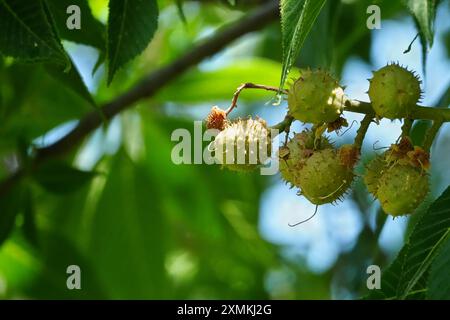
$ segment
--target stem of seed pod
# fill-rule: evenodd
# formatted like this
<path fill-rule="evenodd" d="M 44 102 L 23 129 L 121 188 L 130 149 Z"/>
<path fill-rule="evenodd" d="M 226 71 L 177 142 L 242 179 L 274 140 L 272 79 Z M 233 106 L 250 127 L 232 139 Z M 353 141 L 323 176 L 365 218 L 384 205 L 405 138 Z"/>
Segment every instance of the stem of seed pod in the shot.
<path fill-rule="evenodd" d="M 355 138 L 354 145 L 360 149 L 361 149 L 364 138 L 371 123 L 373 119 L 373 115 L 371 114 L 370 114 L 365 115 L 365 116 L 361 122 L 360 127 L 357 132 L 357 134 Z"/>
<path fill-rule="evenodd" d="M 282 121 L 269 128 L 278 130 L 278 133 L 285 132 L 289 132 L 290 128 L 291 125 L 294 120 L 294 119 L 292 116 L 288 115 L 286 115 L 283 121 Z M 273 136 L 272 138 L 274 138 Z"/>
<path fill-rule="evenodd" d="M 441 120 L 444 122 L 450 122 L 450 109 L 448 108 L 433 107 L 421 106 L 416 106 L 412 111 L 408 118 L 413 119 L 436 120 Z M 356 100 L 349 99 L 345 101 L 345 106 L 344 111 L 366 114 L 374 114 L 371 103 Z"/>
<path fill-rule="evenodd" d="M 243 83 L 238 87 L 233 96 L 232 101 L 230 106 L 227 110 L 226 112 L 227 116 L 235 107 L 236 109 L 238 99 L 241 92 L 245 89 L 261 89 L 269 91 L 273 91 L 278 93 L 280 92 L 279 88 L 275 87 L 257 84 L 251 83 Z M 287 90 L 282 90 L 281 93 L 286 94 L 287 94 Z"/>
<path fill-rule="evenodd" d="M 423 148 L 426 152 L 430 152 L 431 147 L 436 136 L 438 132 L 444 121 L 442 120 L 435 120 L 432 125 L 428 130 L 424 139 Z"/>
<path fill-rule="evenodd" d="M 410 131 L 412 127 L 413 121 L 413 119 L 405 118 L 401 129 L 402 131 L 402 137 L 406 137 L 409 136 Z"/>
<path fill-rule="evenodd" d="M 409 119 L 440 120 L 444 122 L 450 122 L 450 109 L 446 108 L 420 106 L 416 106 L 409 116 Z M 231 104 L 226 112 L 227 116 L 237 105 L 237 103 L 240 93 L 245 89 L 260 89 L 280 93 L 287 94 L 288 90 L 280 90 L 276 87 L 251 83 L 243 83 L 238 87 L 233 96 Z M 357 100 L 347 99 L 345 102 L 345 107 L 344 111 L 359 113 L 374 116 L 374 112 L 371 103 Z"/>

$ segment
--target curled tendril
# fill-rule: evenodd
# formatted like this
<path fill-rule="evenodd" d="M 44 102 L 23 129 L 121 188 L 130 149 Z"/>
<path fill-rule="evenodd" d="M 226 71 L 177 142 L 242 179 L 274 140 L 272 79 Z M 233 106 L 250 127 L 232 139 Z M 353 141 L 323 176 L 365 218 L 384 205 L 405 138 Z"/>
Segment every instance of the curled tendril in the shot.
<path fill-rule="evenodd" d="M 294 224 L 288 223 L 289 227 L 294 227 L 299 225 L 305 223 L 310 220 L 317 214 L 318 208 L 319 207 L 317 204 L 314 212 L 313 215 L 312 215 L 306 219 L 301 221 Z"/>
<path fill-rule="evenodd" d="M 390 148 L 388 147 L 376 147 L 376 146 L 380 141 L 378 140 L 374 142 L 372 146 L 373 150 L 376 151 Z"/>
<path fill-rule="evenodd" d="M 353 120 L 349 127 L 343 132 L 341 133 L 343 134 L 338 133 L 338 132 L 336 133 L 338 137 L 342 137 L 350 130 L 351 130 L 354 124 L 358 122 L 355 120 Z"/>

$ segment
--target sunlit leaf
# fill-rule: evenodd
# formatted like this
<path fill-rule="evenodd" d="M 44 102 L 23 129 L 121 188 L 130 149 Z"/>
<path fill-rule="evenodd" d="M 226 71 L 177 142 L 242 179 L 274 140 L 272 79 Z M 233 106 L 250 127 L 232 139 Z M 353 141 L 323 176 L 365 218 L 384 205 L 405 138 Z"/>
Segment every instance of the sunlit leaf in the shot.
<path fill-rule="evenodd" d="M 306 38 L 321 10 L 327 0 L 281 0 L 281 7 L 282 42 L 283 56 L 283 65 L 280 84 L 281 89 L 284 85 L 288 74 L 295 61 Z"/>
<path fill-rule="evenodd" d="M 436 11 L 437 0 L 406 0 L 406 4 L 413 17 L 419 32 L 421 42 L 422 46 L 422 55 L 423 69 L 425 70 L 426 61 L 428 50 L 433 45 L 434 31 L 434 23 Z"/>
<path fill-rule="evenodd" d="M 407 6 L 417 23 L 419 27 L 420 34 L 426 41 L 427 46 L 431 47 L 433 43 L 434 33 L 434 22 L 436 10 L 436 0 L 406 0 Z"/>

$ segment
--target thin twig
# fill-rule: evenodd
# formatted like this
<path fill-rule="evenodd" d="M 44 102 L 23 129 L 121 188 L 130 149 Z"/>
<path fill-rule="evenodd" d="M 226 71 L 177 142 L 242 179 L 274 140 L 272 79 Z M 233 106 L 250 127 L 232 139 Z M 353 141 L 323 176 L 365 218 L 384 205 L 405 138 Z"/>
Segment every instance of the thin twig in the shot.
<path fill-rule="evenodd" d="M 228 115 L 233 109 L 237 107 L 237 102 L 239 98 L 240 93 L 245 89 L 263 89 L 263 90 L 279 92 L 279 89 L 275 87 L 270 86 L 251 83 L 243 83 L 238 87 L 233 96 L 233 98 L 230 107 L 227 109 L 226 114 Z M 282 91 L 282 93 L 287 93 L 287 91 Z"/>
<path fill-rule="evenodd" d="M 289 227 L 294 227 L 307 222 L 310 220 L 316 215 L 318 211 L 318 207 L 320 206 L 316 205 L 314 213 L 309 217 L 306 219 L 299 222 L 293 224 L 289 223 L 288 224 Z"/>
<path fill-rule="evenodd" d="M 406 50 L 403 51 L 403 54 L 405 54 L 411 51 L 412 46 L 416 39 L 418 38 L 419 34 L 418 32 L 416 35 L 410 43 Z"/>

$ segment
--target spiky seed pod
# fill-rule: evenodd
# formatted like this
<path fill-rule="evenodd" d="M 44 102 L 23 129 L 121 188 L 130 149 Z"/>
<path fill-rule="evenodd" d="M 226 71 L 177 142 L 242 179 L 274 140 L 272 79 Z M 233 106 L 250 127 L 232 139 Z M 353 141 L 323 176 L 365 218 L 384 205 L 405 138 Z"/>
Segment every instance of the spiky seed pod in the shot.
<path fill-rule="evenodd" d="M 416 77 L 414 73 L 396 64 L 390 64 L 374 72 L 372 79 L 369 80 L 370 84 L 368 93 L 374 110 L 379 117 L 383 117 L 391 119 L 404 118 L 408 117 L 418 102 L 421 94 L 420 84 L 420 80 Z"/>
<path fill-rule="evenodd" d="M 280 171 L 284 180 L 301 189 L 301 193 L 311 202 L 318 205 L 333 202 L 341 198 L 351 184 L 353 179 L 353 166 L 349 162 L 355 163 L 355 148 L 352 146 L 344 146 L 338 150 L 334 149 L 332 145 L 326 137 L 321 135 L 316 137 L 314 133 L 310 131 L 304 131 L 294 136 L 285 146 L 281 147 L 279 151 L 280 165 Z"/>
<path fill-rule="evenodd" d="M 302 193 L 312 204 L 320 205 L 333 202 L 339 200 L 345 193 L 351 184 L 353 180 L 354 175 L 352 170 L 341 164 L 337 151 L 331 148 L 317 151 L 310 157 L 306 161 L 299 173 L 298 183 Z"/>
<path fill-rule="evenodd" d="M 210 112 L 205 120 L 207 129 L 217 129 L 221 131 L 224 130 L 228 123 L 227 116 L 226 112 L 216 106 L 213 106 Z"/>
<path fill-rule="evenodd" d="M 251 171 L 267 161 L 270 157 L 271 151 L 271 144 L 270 133 L 264 120 L 260 119 L 253 119 L 249 118 L 232 122 L 227 125 L 224 130 L 219 133 L 211 144 L 211 149 L 215 151 L 215 157 L 218 163 L 222 164 L 222 166 L 233 171 Z"/>
<path fill-rule="evenodd" d="M 343 110 L 345 99 L 344 92 L 337 81 L 333 77 L 323 70 L 302 70 L 300 76 L 291 86 L 288 93 L 288 100 L 289 114 L 299 121 L 316 124 L 329 123 L 338 119 Z"/>
<path fill-rule="evenodd" d="M 428 171 L 430 167 L 429 157 L 429 153 L 425 152 L 422 148 L 413 145 L 409 137 L 402 137 L 399 143 L 391 145 L 389 149 L 381 155 L 376 156 L 366 167 L 366 172 L 364 176 L 364 181 L 369 192 L 377 198 L 377 192 L 381 176 L 390 168 L 394 166 L 407 166 L 412 167 L 421 171 Z"/>
<path fill-rule="evenodd" d="M 380 178 L 388 166 L 388 164 L 385 158 L 385 155 L 378 155 L 367 164 L 365 174 L 363 178 L 365 184 L 368 190 L 372 195 L 376 196 Z"/>
<path fill-rule="evenodd" d="M 281 147 L 279 151 L 279 166 L 281 175 L 284 180 L 294 186 L 299 186 L 298 182 L 299 178 L 298 176 L 301 168 L 309 157 L 310 157 L 315 151 L 333 147 L 326 136 L 320 136 L 316 138 L 313 132 L 308 130 L 303 131 L 303 132 L 296 134 L 293 138 L 288 141 L 286 145 Z"/>
<path fill-rule="evenodd" d="M 425 198 L 429 191 L 429 185 L 428 176 L 426 172 L 410 165 L 402 165 L 398 164 L 389 168 L 384 172 L 379 180 L 378 188 L 376 194 L 384 211 L 389 214 L 395 217 L 396 216 L 412 213 Z"/>

